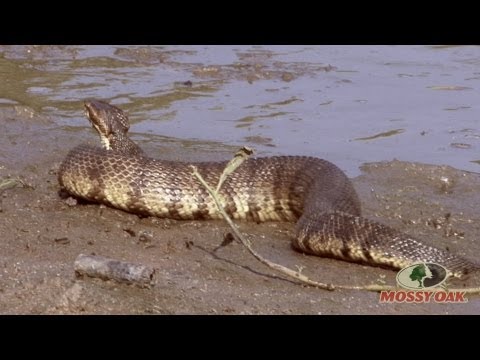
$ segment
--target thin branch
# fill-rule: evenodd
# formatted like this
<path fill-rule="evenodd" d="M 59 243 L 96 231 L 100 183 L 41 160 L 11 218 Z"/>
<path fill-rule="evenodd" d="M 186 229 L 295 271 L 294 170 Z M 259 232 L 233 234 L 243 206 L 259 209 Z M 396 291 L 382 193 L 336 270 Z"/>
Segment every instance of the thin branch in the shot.
<path fill-rule="evenodd" d="M 229 162 L 226 166 L 221 175 L 218 182 L 215 192 L 217 194 L 227 177 L 237 169 L 249 156 L 253 154 L 253 149 L 247 147 L 243 147 L 238 151 L 236 152 L 234 156 Z"/>

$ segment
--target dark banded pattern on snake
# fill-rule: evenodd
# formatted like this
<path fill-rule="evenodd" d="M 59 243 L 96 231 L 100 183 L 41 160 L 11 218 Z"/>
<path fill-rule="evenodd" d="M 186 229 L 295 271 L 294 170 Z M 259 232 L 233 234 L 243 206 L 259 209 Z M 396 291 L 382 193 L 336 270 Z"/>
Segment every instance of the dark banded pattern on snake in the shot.
<path fill-rule="evenodd" d="M 398 268 L 420 261 L 437 263 L 446 267 L 456 275 L 479 269 L 477 264 L 449 252 L 425 244 L 409 235 L 377 222 L 362 217 L 360 202 L 351 182 L 337 166 L 323 159 L 297 156 L 279 156 L 248 159 L 227 179 L 219 192 L 226 211 L 234 220 L 267 221 L 296 221 L 296 229 L 292 244 L 298 250 L 315 255 L 332 257 L 344 260 Z M 101 203 L 133 213 L 183 220 L 196 219 L 221 219 L 220 215 L 212 198 L 197 180 L 193 177 L 188 163 L 166 161 L 150 158 L 127 136 L 128 126 L 117 127 L 116 118 L 124 120 L 126 116 L 115 115 L 123 112 L 114 106 L 98 101 L 89 101 L 85 104 L 89 118 L 93 123 L 100 122 L 105 126 L 94 126 L 103 138 L 104 148 L 82 145 L 71 150 L 62 164 L 59 173 L 59 184 L 71 194 L 90 201 Z M 204 162 L 194 164 L 208 183 L 214 187 L 227 162 Z"/>

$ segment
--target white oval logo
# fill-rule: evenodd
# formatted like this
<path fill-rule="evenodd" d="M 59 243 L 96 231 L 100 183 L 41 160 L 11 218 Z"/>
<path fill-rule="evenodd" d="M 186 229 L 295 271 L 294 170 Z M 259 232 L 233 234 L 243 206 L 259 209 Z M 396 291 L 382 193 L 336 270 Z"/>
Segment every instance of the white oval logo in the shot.
<path fill-rule="evenodd" d="M 440 286 L 446 279 L 448 275 L 447 269 L 439 264 L 431 263 L 415 263 L 404 268 L 397 273 L 396 280 L 399 285 L 404 288 L 409 289 L 417 290 L 431 288 Z"/>

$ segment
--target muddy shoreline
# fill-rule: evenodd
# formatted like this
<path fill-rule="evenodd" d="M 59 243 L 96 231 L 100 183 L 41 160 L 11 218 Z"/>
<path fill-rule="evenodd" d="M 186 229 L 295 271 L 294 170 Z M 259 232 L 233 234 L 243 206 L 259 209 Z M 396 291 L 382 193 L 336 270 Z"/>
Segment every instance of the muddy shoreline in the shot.
<path fill-rule="evenodd" d="M 371 314 L 467 314 L 480 312 L 480 296 L 469 296 L 468 304 L 394 304 L 379 304 L 378 294 L 358 291 L 326 291 L 300 285 L 275 273 L 256 261 L 239 245 L 234 243 L 215 251 L 228 228 L 222 221 L 175 221 L 166 219 L 144 218 L 95 204 L 70 204 L 60 197 L 56 171 L 69 150 L 79 143 L 97 141 L 92 129 L 68 131 L 26 106 L 4 105 L 0 110 L 0 123 L 4 124 L 4 130 L 0 135 L 0 177 L 18 177 L 32 186 L 5 190 L 0 196 L 0 255 L 0 313 L 5 314 Z M 480 215 L 477 210 L 480 199 L 480 175 L 443 166 L 393 161 L 363 165 L 363 175 L 352 179 L 362 201 L 365 216 L 381 221 L 434 244 L 475 260 L 480 257 Z M 320 281 L 346 284 L 395 283 L 395 271 L 300 254 L 290 247 L 289 238 L 294 225 L 286 223 L 253 224 L 241 223 L 241 230 L 250 236 L 256 249 L 267 258 L 293 268 L 302 267 L 304 273 Z M 73 270 L 73 262 L 80 253 L 95 254 L 154 267 L 157 271 L 154 288 L 146 289 L 95 279 L 76 279 Z M 183 147 L 179 144 L 149 141 L 140 145 L 152 156 L 191 161 L 228 159 L 231 154 Z M 474 274 L 464 280 L 451 282 L 456 287 L 480 285 L 480 276 Z"/>

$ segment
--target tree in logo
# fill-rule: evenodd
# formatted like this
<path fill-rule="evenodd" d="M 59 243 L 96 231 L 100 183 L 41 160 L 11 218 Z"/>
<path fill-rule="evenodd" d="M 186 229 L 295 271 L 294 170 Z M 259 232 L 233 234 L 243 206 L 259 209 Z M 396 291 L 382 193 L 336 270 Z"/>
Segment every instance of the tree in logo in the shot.
<path fill-rule="evenodd" d="M 425 279 L 430 278 L 432 278 L 432 274 L 429 268 L 429 267 L 424 264 L 419 264 L 413 268 L 410 275 L 409 276 L 412 281 L 418 281 L 419 283 L 419 288 L 423 288 L 425 287 L 424 283 Z"/>

